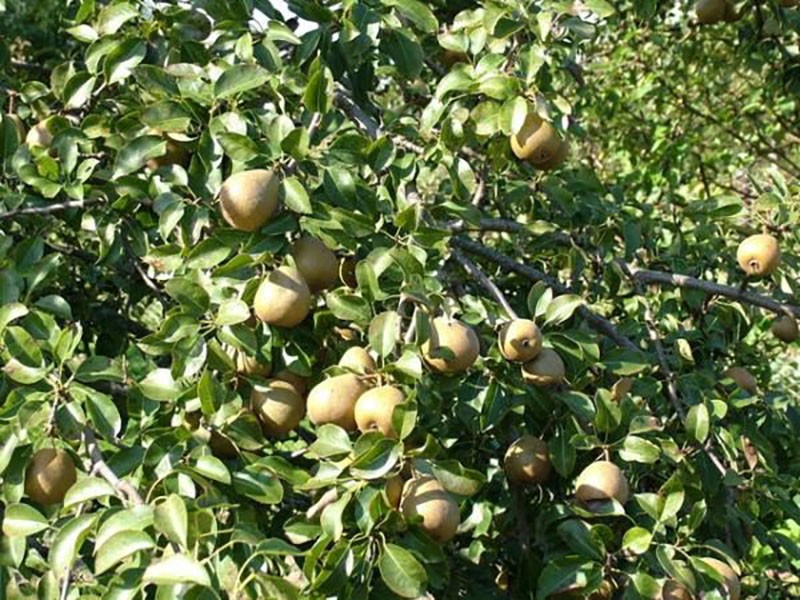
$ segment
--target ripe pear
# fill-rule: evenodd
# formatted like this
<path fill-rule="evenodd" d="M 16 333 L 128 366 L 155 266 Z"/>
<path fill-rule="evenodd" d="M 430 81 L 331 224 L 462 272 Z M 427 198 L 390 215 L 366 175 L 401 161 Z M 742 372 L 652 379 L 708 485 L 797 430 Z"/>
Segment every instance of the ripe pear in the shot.
<path fill-rule="evenodd" d="M 165 138 L 166 146 L 166 154 L 149 159 L 146 164 L 149 169 L 154 171 L 164 166 L 179 165 L 185 165 L 189 156 L 187 149 L 184 145 L 171 138 Z"/>
<path fill-rule="evenodd" d="M 257 357 L 248 355 L 245 351 L 226 345 L 225 349 L 228 354 L 234 363 L 236 371 L 239 375 L 248 376 L 252 375 L 264 377 L 269 376 L 271 369 L 271 365 L 267 363 L 262 363 Z"/>
<path fill-rule="evenodd" d="M 698 0 L 695 9 L 697 19 L 700 24 L 708 25 L 717 23 L 725 19 L 727 0 Z"/>
<path fill-rule="evenodd" d="M 456 373 L 465 371 L 470 368 L 479 356 L 480 346 L 478 338 L 473 329 L 460 321 L 443 317 L 436 317 L 431 324 L 430 338 L 422 346 L 423 358 L 431 369 L 440 373 Z M 453 356 L 438 355 L 437 349 L 445 348 L 451 352 Z"/>
<path fill-rule="evenodd" d="M 384 489 L 389 506 L 396 510 L 400 504 L 404 482 L 403 478 L 399 475 L 396 475 L 387 479 Z"/>
<path fill-rule="evenodd" d="M 610 461 L 598 461 L 591 464 L 582 471 L 578 477 L 575 484 L 576 490 L 575 496 L 579 503 L 586 505 L 592 502 L 616 499 L 619 503 L 624 505 L 629 500 L 629 485 L 626 477 L 619 467 Z"/>
<path fill-rule="evenodd" d="M 661 600 L 693 600 L 690 592 L 683 584 L 676 580 L 670 579 L 664 583 L 661 595 Z"/>
<path fill-rule="evenodd" d="M 291 385 L 300 397 L 305 397 L 307 390 L 307 382 L 305 378 L 287 369 L 282 369 L 275 374 L 274 378 L 285 382 Z"/>
<path fill-rule="evenodd" d="M 263 431 L 266 435 L 274 437 L 283 437 L 290 431 L 296 428 L 305 415 L 305 403 L 303 399 L 291 384 L 280 380 L 271 380 L 265 385 L 255 385 L 250 396 L 252 408 L 259 420 Z"/>
<path fill-rule="evenodd" d="M 519 159 L 526 160 L 536 166 L 549 164 L 561 149 L 561 141 L 555 128 L 536 113 L 530 112 L 527 116 L 522 127 L 517 133 L 512 135 L 510 141 L 512 150 Z"/>
<path fill-rule="evenodd" d="M 354 431 L 357 427 L 355 416 L 355 406 L 358 399 L 368 389 L 368 385 L 358 376 L 354 374 L 344 374 L 327 379 L 319 383 L 310 391 L 307 401 L 307 411 L 310 421 L 316 425 L 331 423 L 338 425 L 348 431 Z"/>
<path fill-rule="evenodd" d="M 401 511 L 408 520 L 418 516 L 422 516 L 421 528 L 432 538 L 440 543 L 446 543 L 455 535 L 460 523 L 460 517 L 458 504 L 436 478 L 431 476 L 422 476 L 408 480 L 404 486 L 401 501 Z"/>
<path fill-rule="evenodd" d="M 564 163 L 569 155 L 570 149 L 570 144 L 565 140 L 561 140 L 557 149 L 551 158 L 540 163 L 533 163 L 536 169 L 547 171 L 551 171 L 557 169 Z"/>
<path fill-rule="evenodd" d="M 536 358 L 522 365 L 522 376 L 525 381 L 538 386 L 548 386 L 560 384 L 565 380 L 565 366 L 563 361 L 556 351 L 549 348 L 542 348 Z"/>
<path fill-rule="evenodd" d="M 216 457 L 222 459 L 235 459 L 238 455 L 238 451 L 236 447 L 230 439 L 216 431 L 212 430 L 210 435 L 209 444 L 212 454 Z"/>
<path fill-rule="evenodd" d="M 356 275 L 356 271 L 357 261 L 355 257 L 345 257 L 340 261 L 339 272 L 339 277 L 342 283 L 352 289 L 358 288 L 358 283 Z"/>
<path fill-rule="evenodd" d="M 551 470 L 551 463 L 547 444 L 539 438 L 529 435 L 523 435 L 508 448 L 504 458 L 504 470 L 510 482 L 524 484 L 536 484 L 544 482 L 549 477 Z"/>
<path fill-rule="evenodd" d="M 798 324 L 794 317 L 787 315 L 781 315 L 775 319 L 771 326 L 771 331 L 774 336 L 783 342 L 790 343 L 795 341 L 798 337 Z"/>
<path fill-rule="evenodd" d="M 368 390 L 357 399 L 354 415 L 358 428 L 361 432 L 376 430 L 380 431 L 384 436 L 393 438 L 397 436 L 392 425 L 392 417 L 394 408 L 405 400 L 405 395 L 399 388 L 389 385 L 385 385 Z"/>
<path fill-rule="evenodd" d="M 729 23 L 738 21 L 742 17 L 741 13 L 737 11 L 732 1 L 730 0 L 726 0 L 725 5 L 725 13 L 723 19 L 724 21 Z"/>
<path fill-rule="evenodd" d="M 448 49 L 444 49 L 441 55 L 441 62 L 445 67 L 450 68 L 459 63 L 466 63 L 470 60 L 466 53 Z"/>
<path fill-rule="evenodd" d="M 311 237 L 306 236 L 299 239 L 292 246 L 291 253 L 294 258 L 297 268 L 307 283 L 312 292 L 317 292 L 331 287 L 336 283 L 339 272 L 339 265 L 336 255 L 319 240 Z"/>
<path fill-rule="evenodd" d="M 709 566 L 720 574 L 724 579 L 723 587 L 727 593 L 728 600 L 739 600 L 741 595 L 741 588 L 739 578 L 736 572 L 730 567 L 728 563 L 711 557 L 700 558 Z"/>
<path fill-rule="evenodd" d="M 772 274 L 780 263 L 781 255 L 780 249 L 776 238 L 768 234 L 757 234 L 746 238 L 739 246 L 737 252 L 737 260 L 740 266 L 749 276 L 760 277 Z"/>
<path fill-rule="evenodd" d="M 223 183 L 220 189 L 219 196 L 222 214 L 226 221 L 235 229 L 251 232 L 259 229 L 267 222 L 277 209 L 280 184 L 279 177 L 271 170 L 258 169 L 238 172 L 228 177 Z"/>
<path fill-rule="evenodd" d="M 26 144 L 31 147 L 37 146 L 46 148 L 50 146 L 53 140 L 53 134 L 50 128 L 49 119 L 46 119 L 36 124 L 29 130 L 25 139 Z"/>
<path fill-rule="evenodd" d="M 309 313 L 311 306 L 311 293 L 306 283 L 298 271 L 291 267 L 283 266 L 274 270 L 263 280 L 258 289 L 254 301 L 254 310 L 257 317 L 267 323 L 284 327 L 294 327 L 303 321 Z"/>
<path fill-rule="evenodd" d="M 66 493 L 78 479 L 75 464 L 71 456 L 62 449 L 44 448 L 37 451 L 32 457 L 27 467 L 24 486 L 25 492 L 30 499 L 42 505 L 58 504 L 63 502 Z"/>
<path fill-rule="evenodd" d="M 367 374 L 374 373 L 376 368 L 375 361 L 366 349 L 357 345 L 346 350 L 339 361 L 338 365 L 361 374 Z"/>
<path fill-rule="evenodd" d="M 530 319 L 516 319 L 503 325 L 498 336 L 500 352 L 507 360 L 519 362 L 527 362 L 535 358 L 540 352 L 542 345 L 542 335 L 537 325 Z"/>
<path fill-rule="evenodd" d="M 758 390 L 757 381 L 749 371 L 742 367 L 735 366 L 727 369 L 724 373 L 725 376 L 731 379 L 742 389 L 754 395 L 756 394 Z"/>

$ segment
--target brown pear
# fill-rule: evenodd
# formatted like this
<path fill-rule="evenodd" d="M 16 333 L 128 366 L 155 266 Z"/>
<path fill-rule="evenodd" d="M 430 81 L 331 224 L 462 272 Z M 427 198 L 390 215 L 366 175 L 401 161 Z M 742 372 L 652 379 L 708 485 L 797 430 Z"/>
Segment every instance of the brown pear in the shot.
<path fill-rule="evenodd" d="M 307 379 L 287 369 L 282 369 L 275 374 L 273 378 L 286 382 L 292 386 L 300 397 L 305 397 L 307 390 Z"/>
<path fill-rule="evenodd" d="M 735 22 L 741 19 L 742 15 L 736 8 L 732 0 L 726 0 L 725 7 L 725 13 L 723 19 L 727 23 Z"/>
<path fill-rule="evenodd" d="M 358 288 L 358 283 L 356 275 L 356 271 L 357 261 L 355 257 L 350 256 L 342 258 L 339 268 L 339 277 L 342 283 L 352 289 Z"/>
<path fill-rule="evenodd" d="M 392 424 L 392 417 L 394 408 L 405 400 L 405 396 L 399 388 L 390 385 L 386 385 L 371 389 L 363 393 L 356 402 L 354 415 L 358 428 L 362 432 L 376 430 L 381 432 L 384 436 L 393 438 L 397 436 Z"/>
<path fill-rule="evenodd" d="M 251 393 L 251 402 L 252 408 L 259 420 L 264 434 L 273 437 L 282 437 L 297 427 L 305 414 L 305 402 L 290 383 L 279 380 L 271 380 L 265 385 L 255 385 Z"/>
<path fill-rule="evenodd" d="M 534 359 L 540 352 L 542 345 L 542 335 L 538 327 L 531 319 L 516 319 L 503 325 L 498 337 L 500 352 L 507 360 L 518 362 L 527 362 Z"/>
<path fill-rule="evenodd" d="M 593 502 L 614 499 L 623 505 L 629 500 L 629 485 L 626 477 L 619 467 L 610 461 L 598 461 L 591 464 L 582 471 L 578 477 L 575 485 L 576 489 L 575 495 L 578 502 L 584 505 L 589 505 Z"/>
<path fill-rule="evenodd" d="M 548 122 L 535 113 L 530 112 L 527 116 L 520 130 L 511 136 L 511 149 L 519 159 L 526 160 L 535 166 L 548 165 L 561 150 L 562 143 L 555 128 Z"/>
<path fill-rule="evenodd" d="M 771 326 L 771 331 L 774 336 L 783 342 L 790 343 L 795 341 L 798 337 L 798 327 L 796 319 L 794 317 L 787 315 L 781 315 L 775 319 Z"/>
<path fill-rule="evenodd" d="M 50 124 L 49 119 L 45 119 L 32 127 L 28 132 L 25 139 L 26 144 L 31 147 L 37 146 L 46 148 L 50 146 L 53 140 L 53 134 L 50 128 Z"/>
<path fill-rule="evenodd" d="M 429 340 L 426 341 L 422 347 L 422 351 L 425 361 L 432 370 L 441 373 L 458 373 L 468 370 L 479 356 L 480 346 L 478 338 L 473 329 L 460 321 L 443 317 L 437 317 L 432 321 Z"/>
<path fill-rule="evenodd" d="M 539 438 L 529 435 L 523 435 L 508 448 L 504 458 L 504 470 L 510 482 L 522 484 L 537 484 L 546 481 L 551 471 L 551 463 L 547 444 Z"/>
<path fill-rule="evenodd" d="M 174 165 L 185 165 L 189 156 L 188 152 L 184 144 L 166 136 L 165 140 L 166 144 L 166 154 L 149 159 L 146 164 L 150 170 L 156 170 L 162 167 Z"/>
<path fill-rule="evenodd" d="M 238 451 L 232 440 L 216 431 L 211 431 L 209 442 L 209 446 L 213 455 L 218 458 L 223 459 L 235 459 L 238 455 Z"/>
<path fill-rule="evenodd" d="M 317 292 L 331 287 L 336 283 L 339 272 L 339 263 L 334 253 L 319 240 L 308 236 L 298 239 L 292 246 L 291 253 L 298 269 L 312 292 Z"/>
<path fill-rule="evenodd" d="M 235 229 L 251 232 L 259 229 L 267 222 L 277 209 L 280 184 L 279 177 L 271 170 L 258 169 L 238 172 L 228 177 L 223 183 L 220 189 L 219 196 L 223 218 Z"/>
<path fill-rule="evenodd" d="M 742 389 L 754 395 L 756 394 L 758 390 L 757 381 L 749 371 L 742 367 L 735 366 L 727 369 L 724 373 L 725 376 L 731 379 Z"/>
<path fill-rule="evenodd" d="M 720 574 L 724 579 L 723 587 L 727 593 L 728 600 L 739 600 L 741 596 L 741 588 L 739 578 L 736 572 L 732 569 L 728 563 L 711 557 L 700 558 L 709 566 Z"/>
<path fill-rule="evenodd" d="M 742 241 L 737 250 L 737 260 L 740 266 L 749 276 L 760 277 L 769 275 L 775 271 L 781 261 L 781 254 L 777 239 L 769 234 L 757 234 L 749 237 Z"/>
<path fill-rule="evenodd" d="M 77 480 L 77 473 L 74 461 L 68 453 L 60 449 L 44 448 L 37 451 L 32 457 L 26 469 L 24 489 L 30 499 L 42 505 L 49 505 L 62 503 L 66 493 Z"/>
<path fill-rule="evenodd" d="M 676 580 L 672 579 L 668 579 L 663 586 L 660 600 L 694 600 L 688 589 L 683 584 Z"/>
<path fill-rule="evenodd" d="M 695 12 L 699 23 L 706 25 L 715 24 L 721 22 L 725 17 L 727 8 L 727 4 L 726 0 L 698 0 L 695 6 Z"/>
<path fill-rule="evenodd" d="M 401 499 L 404 481 L 401 475 L 396 475 L 387 479 L 384 488 L 386 498 L 390 506 L 394 509 L 398 509 Z"/>
<path fill-rule="evenodd" d="M 441 62 L 446 68 L 451 68 L 457 64 L 469 62 L 469 58 L 466 53 L 448 49 L 444 49 L 441 54 Z"/>
<path fill-rule="evenodd" d="M 354 346 L 345 351 L 338 363 L 339 366 L 361 374 L 367 374 L 374 373 L 376 369 L 375 361 L 366 349 L 358 346 Z"/>
<path fill-rule="evenodd" d="M 274 270 L 263 280 L 258 289 L 254 301 L 254 310 L 257 317 L 267 323 L 284 327 L 294 327 L 303 321 L 309 313 L 311 306 L 311 296 L 310 291 L 304 280 L 298 271 L 291 267 L 283 266 Z"/>
<path fill-rule="evenodd" d="M 440 543 L 446 543 L 455 535 L 460 523 L 460 514 L 458 504 L 437 479 L 431 476 L 422 476 L 408 480 L 404 486 L 401 501 L 401 510 L 407 519 L 422 517 L 421 528 L 432 538 Z"/>
<path fill-rule="evenodd" d="M 565 140 L 561 140 L 556 151 L 550 159 L 539 163 L 533 163 L 536 169 L 546 171 L 551 171 L 556 169 L 563 165 L 570 153 L 570 144 Z"/>
<path fill-rule="evenodd" d="M 368 385 L 358 376 L 354 374 L 344 374 L 327 379 L 319 383 L 310 391 L 307 401 L 307 413 L 312 423 L 319 425 L 330 423 L 338 425 L 348 431 L 354 431 L 357 427 L 355 419 L 355 406 L 358 399 L 368 389 Z"/>
<path fill-rule="evenodd" d="M 539 386 L 548 386 L 560 384 L 565 380 L 565 366 L 563 361 L 556 351 L 549 348 L 542 348 L 536 358 L 522 365 L 522 375 L 524 380 L 529 383 Z"/>

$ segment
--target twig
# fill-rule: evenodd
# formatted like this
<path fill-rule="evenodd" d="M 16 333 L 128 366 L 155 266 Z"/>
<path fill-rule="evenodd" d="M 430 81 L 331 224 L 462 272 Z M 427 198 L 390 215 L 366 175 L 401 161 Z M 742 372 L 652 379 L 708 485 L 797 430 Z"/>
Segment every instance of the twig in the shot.
<path fill-rule="evenodd" d="M 552 277 L 532 267 L 519 263 L 512 258 L 472 240 L 461 237 L 455 237 L 450 240 L 451 245 L 494 262 L 504 269 L 518 274 L 534 282 L 542 281 L 550 287 L 559 295 L 572 292 L 571 290 Z M 578 314 L 586 321 L 588 325 L 609 338 L 622 348 L 637 352 L 641 352 L 640 348 L 631 340 L 622 334 L 611 321 L 595 313 L 582 304 L 577 310 Z"/>
<path fill-rule="evenodd" d="M 496 218 L 481 218 L 477 224 L 477 231 L 493 231 L 519 234 L 524 236 L 535 237 L 535 234 L 528 229 L 525 224 L 508 219 Z M 548 240 L 564 246 L 571 246 L 573 241 L 570 235 L 562 232 L 553 232 L 547 234 Z M 445 224 L 446 228 L 456 233 L 463 232 L 474 231 L 473 227 L 461 220 Z"/>
<path fill-rule="evenodd" d="M 709 294 L 722 296 L 769 310 L 778 314 L 784 314 L 795 317 L 800 319 L 800 307 L 794 306 L 777 301 L 770 297 L 738 288 L 704 280 L 681 274 L 644 269 L 629 264 L 620 260 L 616 261 L 624 271 L 629 270 L 633 277 L 639 282 L 653 284 L 660 284 L 684 288 L 695 289 Z"/>
<path fill-rule="evenodd" d="M 73 208 L 81 208 L 97 202 L 97 200 L 84 201 L 82 200 L 72 200 L 46 206 L 36 207 L 29 207 L 19 208 L 0 213 L 0 219 L 8 218 L 23 215 L 46 214 L 52 213 Z"/>
<path fill-rule="evenodd" d="M 487 186 L 486 181 L 488 174 L 488 169 L 485 165 L 478 176 L 478 184 L 474 193 L 471 199 L 471 204 L 476 207 L 479 207 L 485 196 Z"/>
<path fill-rule="evenodd" d="M 357 104 L 352 100 L 343 86 L 338 83 L 334 96 L 334 104 L 342 110 L 372 139 L 376 139 L 382 135 L 382 131 L 378 122 L 369 115 Z"/>
<path fill-rule="evenodd" d="M 126 497 L 133 505 L 143 505 L 144 502 L 141 496 L 134 486 L 118 477 L 110 468 L 104 460 L 95 435 L 89 427 L 85 427 L 82 434 L 85 446 L 92 462 L 92 472 L 98 474 L 114 487 L 122 496 Z"/>
<path fill-rule="evenodd" d="M 518 319 L 517 314 L 511 306 L 503 293 L 479 267 L 457 249 L 453 249 L 452 254 L 453 258 L 464 267 L 465 270 L 477 280 L 502 307 L 507 314 L 512 319 Z"/>

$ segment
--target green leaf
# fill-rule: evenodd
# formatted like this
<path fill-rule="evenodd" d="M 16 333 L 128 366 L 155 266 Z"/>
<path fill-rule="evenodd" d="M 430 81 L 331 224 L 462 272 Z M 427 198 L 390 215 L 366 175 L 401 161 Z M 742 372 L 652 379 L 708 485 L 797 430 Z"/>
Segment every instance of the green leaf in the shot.
<path fill-rule="evenodd" d="M 287 208 L 292 211 L 301 214 L 311 214 L 313 211 L 310 198 L 303 185 L 297 177 L 289 177 L 283 180 L 284 201 Z"/>
<path fill-rule="evenodd" d="M 260 470 L 254 467 L 250 466 L 233 474 L 233 486 L 236 491 L 262 504 L 277 504 L 281 502 L 284 492 L 283 487 L 279 480 L 266 471 Z"/>
<path fill-rule="evenodd" d="M 166 536 L 169 541 L 180 545 L 185 548 L 188 543 L 188 514 L 185 503 L 181 497 L 175 494 L 171 494 L 161 503 L 156 508 L 154 514 L 154 520 L 155 526 L 158 531 Z"/>
<path fill-rule="evenodd" d="M 370 324 L 368 332 L 368 337 L 371 348 L 375 350 L 381 357 L 386 358 L 391 354 L 397 343 L 400 324 L 400 315 L 394 311 L 386 311 L 373 318 Z"/>
<path fill-rule="evenodd" d="M 175 585 L 183 583 L 191 583 L 208 587 L 212 584 L 206 570 L 198 561 L 184 554 L 174 554 L 147 567 L 142 577 L 143 583 L 152 583 L 158 585 Z"/>
<path fill-rule="evenodd" d="M 479 492 L 481 488 L 486 481 L 486 477 L 480 472 L 475 470 L 466 468 L 456 460 L 438 460 L 432 464 L 432 469 L 433 473 L 443 486 L 450 492 L 463 496 L 471 496 Z"/>
<path fill-rule="evenodd" d="M 689 410 L 686 417 L 686 429 L 688 434 L 695 440 L 700 443 L 704 443 L 709 434 L 710 428 L 710 416 L 707 406 L 703 403 L 692 406 Z"/>
<path fill-rule="evenodd" d="M 23 304 L 17 302 L 13 302 L 0 306 L 0 333 L 2 333 L 8 324 L 15 320 L 26 316 L 29 312 L 28 308 Z"/>
<path fill-rule="evenodd" d="M 114 4 L 108 6 L 101 11 L 95 25 L 95 29 L 101 36 L 112 35 L 118 31 L 125 23 L 135 18 L 139 15 L 138 11 L 132 4 L 125 2 Z"/>
<path fill-rule="evenodd" d="M 17 536 L 28 536 L 48 528 L 48 520 L 35 509 L 27 504 L 14 504 L 6 507 L 2 527 L 3 534 L 10 537 Z"/>
<path fill-rule="evenodd" d="M 160 368 L 152 371 L 138 384 L 140 391 L 148 398 L 159 401 L 175 401 L 183 391 L 183 386 L 174 380 L 170 369 L 164 368 Z"/>
<path fill-rule="evenodd" d="M 570 294 L 565 294 L 555 298 L 547 305 L 547 309 L 545 315 L 545 325 L 557 325 L 571 318 L 576 309 L 584 303 L 583 299 L 579 296 Z"/>
<path fill-rule="evenodd" d="M 48 559 L 56 577 L 61 577 L 69 571 L 84 541 L 89 534 L 100 514 L 85 514 L 72 519 L 63 526 L 56 535 L 50 547 Z"/>
<path fill-rule="evenodd" d="M 574 468 L 576 460 L 576 454 L 575 445 L 571 443 L 570 437 L 564 429 L 559 427 L 556 431 L 555 435 L 548 441 L 548 448 L 552 464 L 561 477 L 568 477 L 572 472 Z"/>
<path fill-rule="evenodd" d="M 95 429 L 107 440 L 114 440 L 120 432 L 122 427 L 122 418 L 118 410 L 111 397 L 90 388 L 83 388 L 89 393 L 85 394 L 84 405 Z M 79 384 L 75 384 L 69 387 L 73 391 Z"/>
<path fill-rule="evenodd" d="M 100 547 L 108 540 L 119 532 L 131 530 L 142 531 L 152 526 L 154 521 L 153 510 L 149 505 L 138 505 L 124 510 L 120 510 L 104 520 L 97 531 L 94 542 L 96 547 Z"/>
<path fill-rule="evenodd" d="M 633 527 L 624 534 L 622 544 L 622 548 L 638 555 L 644 554 L 649 550 L 652 539 L 652 534 L 644 528 L 638 527 Z"/>
<path fill-rule="evenodd" d="M 591 526 L 582 520 L 576 519 L 570 519 L 560 524 L 557 529 L 558 533 L 571 549 L 581 555 L 587 558 L 600 561 L 604 560 L 606 554 L 606 550 L 602 542 L 593 535 Z"/>
<path fill-rule="evenodd" d="M 312 443 L 308 450 L 314 454 L 322 458 L 327 458 L 339 455 L 349 454 L 352 450 L 352 446 L 349 436 L 345 430 L 338 426 L 333 424 L 324 424 L 316 429 L 317 436 L 317 440 Z"/>
<path fill-rule="evenodd" d="M 333 291 L 326 294 L 326 305 L 336 318 L 346 321 L 351 321 L 358 324 L 367 325 L 372 317 L 372 311 L 370 303 L 364 298 L 344 291 Z"/>
<path fill-rule="evenodd" d="M 149 106 L 142 112 L 142 120 L 146 125 L 164 132 L 184 132 L 191 124 L 191 114 L 176 102 L 170 101 L 164 101 Z"/>
<path fill-rule="evenodd" d="M 196 316 L 204 314 L 208 309 L 210 302 L 209 293 L 200 286 L 194 282 L 184 278 L 175 278 L 168 281 L 165 285 L 165 290 L 169 295 L 180 303 L 183 309 Z"/>
<path fill-rule="evenodd" d="M 405 598 L 418 598 L 425 593 L 427 586 L 427 574 L 424 568 L 410 552 L 402 547 L 394 544 L 385 543 L 378 565 L 382 580 L 393 593 Z"/>
<path fill-rule="evenodd" d="M 642 438 L 637 436 L 630 435 L 625 438 L 623 447 L 620 451 L 620 458 L 628 462 L 638 462 L 646 464 L 655 463 L 659 458 L 661 451 L 659 446 Z"/>
<path fill-rule="evenodd" d="M 311 76 L 304 92 L 303 99 L 304 104 L 308 110 L 324 114 L 330 110 L 331 102 L 333 95 L 333 79 L 329 69 L 324 67 L 319 69 Z"/>
<path fill-rule="evenodd" d="M 590 10 L 602 18 L 607 18 L 614 14 L 617 10 L 610 3 L 605 0 L 583 0 L 583 4 Z"/>
<path fill-rule="evenodd" d="M 215 320 L 215 324 L 220 327 L 242 323 L 248 320 L 251 316 L 250 307 L 244 301 L 234 298 L 226 300 L 221 303 Z"/>
<path fill-rule="evenodd" d="M 85 477 L 77 481 L 67 492 L 64 499 L 64 508 L 68 508 L 75 505 L 92 500 L 109 496 L 113 496 L 115 492 L 114 488 L 106 480 L 95 477 Z"/>
<path fill-rule="evenodd" d="M 70 78 L 64 88 L 63 94 L 65 109 L 69 110 L 79 108 L 86 104 L 91 97 L 97 78 L 86 72 L 82 72 L 76 74 Z"/>
<path fill-rule="evenodd" d="M 227 98 L 263 86 L 269 79 L 269 73 L 259 66 L 247 64 L 241 64 L 228 68 L 216 81 L 214 87 L 214 94 L 216 98 Z"/>
<path fill-rule="evenodd" d="M 166 142 L 161 136 L 145 135 L 132 140 L 122 147 L 117 156 L 112 177 L 116 179 L 134 172 L 142 168 L 149 159 L 161 156 L 166 153 Z"/>
<path fill-rule="evenodd" d="M 413 23 L 425 33 L 434 33 L 438 30 L 439 24 L 434 14 L 425 3 L 415 0 L 383 0 L 383 5 L 395 7 L 402 15 Z"/>
<path fill-rule="evenodd" d="M 424 61 L 424 53 L 422 48 L 418 42 L 410 38 L 401 31 L 396 30 L 388 32 L 385 46 L 387 52 L 391 57 L 397 67 L 398 71 L 405 77 L 412 80 L 418 76 L 422 69 Z"/>
<path fill-rule="evenodd" d="M 141 531 L 128 530 L 119 532 L 110 538 L 96 550 L 95 567 L 95 574 L 99 575 L 107 571 L 126 558 L 138 552 L 154 548 L 155 544 L 149 535 Z"/>
<path fill-rule="evenodd" d="M 341 537 L 343 533 L 343 514 L 352 497 L 351 493 L 347 492 L 335 501 L 325 507 L 322 512 L 320 519 L 320 523 L 323 531 L 334 541 L 338 541 Z"/>
<path fill-rule="evenodd" d="M 197 458 L 193 466 L 194 470 L 205 477 L 224 484 L 231 484 L 231 476 L 229 470 L 221 460 L 213 456 L 204 455 Z"/>
<path fill-rule="evenodd" d="M 394 440 L 386 438 L 382 438 L 377 440 L 367 451 L 362 453 L 357 456 L 351 466 L 351 472 L 355 477 L 368 480 L 381 478 L 388 474 L 394 467 L 402 454 L 403 449 L 402 444 Z"/>
<path fill-rule="evenodd" d="M 123 81 L 131 75 L 134 68 L 140 64 L 144 59 L 146 55 L 147 49 L 146 45 L 143 41 L 135 39 L 130 39 L 121 43 L 108 53 L 105 59 L 104 66 L 104 74 L 108 84 L 109 85 Z"/>

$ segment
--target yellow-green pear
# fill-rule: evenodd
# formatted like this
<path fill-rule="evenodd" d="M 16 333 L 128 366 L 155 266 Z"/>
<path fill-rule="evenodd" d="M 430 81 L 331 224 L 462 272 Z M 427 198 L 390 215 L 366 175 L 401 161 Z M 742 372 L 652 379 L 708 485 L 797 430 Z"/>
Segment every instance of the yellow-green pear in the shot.
<path fill-rule="evenodd" d="M 26 469 L 24 490 L 27 496 L 34 501 L 43 505 L 59 504 L 63 501 L 66 493 L 77 480 L 77 473 L 74 461 L 68 453 L 60 449 L 44 448 L 37 451 L 32 457 Z"/>
<path fill-rule="evenodd" d="M 358 428 L 362 432 L 377 430 L 387 437 L 396 437 L 392 422 L 392 416 L 395 407 L 404 401 L 405 395 L 398 387 L 390 385 L 379 386 L 363 393 L 357 400 L 355 407 L 355 418 Z"/>

